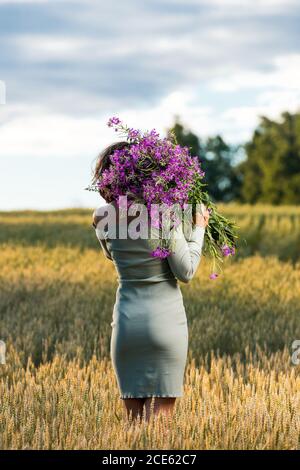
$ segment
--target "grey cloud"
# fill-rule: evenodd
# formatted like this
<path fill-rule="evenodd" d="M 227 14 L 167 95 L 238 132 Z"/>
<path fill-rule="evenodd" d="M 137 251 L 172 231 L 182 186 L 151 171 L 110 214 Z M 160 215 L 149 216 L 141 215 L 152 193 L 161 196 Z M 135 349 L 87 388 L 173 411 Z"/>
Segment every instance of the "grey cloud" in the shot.
<path fill-rule="evenodd" d="M 146 2 L 124 0 L 115 4 L 102 1 L 52 2 L 44 4 L 0 5 L 0 23 L 2 51 L 0 58 L 1 79 L 6 79 L 10 103 L 23 102 L 38 104 L 50 109 L 66 113 L 95 113 L 101 110 L 107 112 L 109 108 L 152 105 L 167 93 L 183 86 L 198 86 L 215 78 L 229 75 L 232 71 L 243 69 L 270 71 L 274 57 L 299 51 L 299 25 L 300 8 L 290 5 L 278 16 L 278 7 L 273 14 L 254 15 L 237 14 L 237 8 L 224 8 L 211 2 L 165 0 Z M 60 38 L 70 41 L 83 42 L 84 46 L 76 48 L 71 53 L 57 54 L 43 46 L 43 37 L 48 40 Z M 24 39 L 29 36 L 38 43 L 37 51 L 30 51 L 30 45 Z"/>

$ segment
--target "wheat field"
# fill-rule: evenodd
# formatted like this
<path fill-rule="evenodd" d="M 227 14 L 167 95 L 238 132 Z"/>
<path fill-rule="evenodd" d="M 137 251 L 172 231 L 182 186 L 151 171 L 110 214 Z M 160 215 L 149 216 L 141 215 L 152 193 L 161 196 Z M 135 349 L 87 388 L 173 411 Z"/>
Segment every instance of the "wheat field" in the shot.
<path fill-rule="evenodd" d="M 112 264 L 103 255 L 91 224 L 91 210 L 77 209 L 48 212 L 0 212 L 0 337 L 7 345 L 6 364 L 0 365 L 0 449 L 300 449 L 300 366 L 292 363 L 292 342 L 300 337 L 300 207 L 239 206 L 234 204 L 220 207 L 226 214 L 235 219 L 240 227 L 240 241 L 237 256 L 225 264 L 221 277 L 216 281 L 209 280 L 210 264 L 204 257 L 195 278 L 182 288 L 186 307 L 189 330 L 189 349 L 184 386 L 185 396 L 177 400 L 173 419 L 168 424 L 163 416 L 144 422 L 128 422 L 119 395 L 109 356 L 110 324 L 117 280 Z"/>

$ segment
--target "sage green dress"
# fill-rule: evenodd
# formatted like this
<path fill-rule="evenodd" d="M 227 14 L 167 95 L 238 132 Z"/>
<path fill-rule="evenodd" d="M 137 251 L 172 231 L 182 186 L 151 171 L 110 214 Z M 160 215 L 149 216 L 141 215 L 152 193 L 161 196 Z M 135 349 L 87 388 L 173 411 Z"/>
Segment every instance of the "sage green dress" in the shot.
<path fill-rule="evenodd" d="M 165 259 L 152 258 L 149 240 L 140 238 L 135 240 L 110 237 L 109 229 L 99 228 L 99 222 L 95 230 L 105 256 L 113 262 L 117 271 L 119 284 L 117 289 L 111 324 L 112 330 L 110 346 L 110 353 L 120 392 L 120 398 L 163 397 L 180 397 L 183 393 L 183 383 L 188 347 L 188 330 L 186 314 L 183 299 L 178 280 L 187 283 L 193 278 L 200 262 L 205 230 L 197 225 L 188 238 L 184 233 L 181 225 L 176 229 L 175 252 Z"/>

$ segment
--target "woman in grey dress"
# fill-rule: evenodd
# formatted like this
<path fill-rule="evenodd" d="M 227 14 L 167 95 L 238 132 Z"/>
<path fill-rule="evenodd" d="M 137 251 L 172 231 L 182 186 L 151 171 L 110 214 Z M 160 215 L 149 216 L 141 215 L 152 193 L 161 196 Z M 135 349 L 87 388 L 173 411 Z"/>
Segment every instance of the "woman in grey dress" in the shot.
<path fill-rule="evenodd" d="M 186 313 L 178 280 L 185 283 L 189 282 L 196 272 L 200 262 L 205 230 L 210 213 L 204 208 L 202 214 L 196 213 L 196 225 L 188 238 L 180 225 L 176 229 L 175 247 L 172 254 L 163 259 L 151 256 L 151 248 L 148 239 L 140 238 L 134 239 L 118 235 L 122 222 L 116 201 L 107 200 L 106 193 L 101 192 L 107 204 L 96 209 L 93 215 L 93 225 L 105 256 L 114 263 L 118 276 L 118 285 L 111 323 L 112 331 L 110 347 L 111 357 L 120 392 L 120 398 L 124 400 L 128 415 L 135 418 L 145 412 L 147 419 L 150 413 L 151 400 L 154 399 L 154 413 L 161 411 L 167 413 L 172 411 L 177 397 L 182 396 L 183 381 L 188 349 L 188 331 Z M 94 174 L 99 175 L 109 164 L 109 156 L 115 148 L 129 144 L 119 143 L 108 148 L 100 155 Z M 127 217 L 124 222 L 127 228 L 133 218 Z"/>

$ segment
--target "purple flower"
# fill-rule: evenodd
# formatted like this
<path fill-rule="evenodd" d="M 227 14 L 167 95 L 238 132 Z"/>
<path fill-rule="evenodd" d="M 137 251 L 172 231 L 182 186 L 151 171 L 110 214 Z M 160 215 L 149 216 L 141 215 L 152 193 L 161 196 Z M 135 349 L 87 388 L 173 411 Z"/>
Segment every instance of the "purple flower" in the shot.
<path fill-rule="evenodd" d="M 171 252 L 170 250 L 165 248 L 157 247 L 156 249 L 151 252 L 151 254 L 153 257 L 157 257 L 163 259 L 167 257 L 171 254 Z"/>
<path fill-rule="evenodd" d="M 215 280 L 218 276 L 218 274 L 217 273 L 214 273 L 210 274 L 209 278 L 210 276 L 210 279 Z"/>
<path fill-rule="evenodd" d="M 222 248 L 222 253 L 224 257 L 226 257 L 230 255 L 234 255 L 235 253 L 235 249 L 233 246 L 232 248 L 227 245 L 224 245 Z"/>
<path fill-rule="evenodd" d="M 164 204 L 168 207 L 175 205 L 184 210 L 186 204 L 199 198 L 199 189 L 194 182 L 205 175 L 198 157 L 191 156 L 189 148 L 177 144 L 168 138 L 162 138 L 155 129 L 145 132 L 132 128 L 127 127 L 118 117 L 114 116 L 108 120 L 107 125 L 127 138 L 130 145 L 120 149 L 116 149 L 110 156 L 110 166 L 102 171 L 96 185 L 98 190 L 108 192 L 110 197 L 115 200 L 120 196 L 128 195 L 132 200 L 142 201 L 146 206 L 151 216 L 151 225 L 158 229 L 162 228 L 162 217 L 152 211 L 154 203 L 160 206 Z M 223 246 L 220 246 L 219 239 L 215 240 L 224 257 L 235 254 L 234 248 L 230 247 L 231 241 L 219 223 L 222 234 Z M 151 253 L 153 257 L 164 258 L 170 255 L 170 245 L 167 241 L 164 248 L 159 246 Z M 213 213 L 216 222 L 219 215 L 209 208 L 209 213 Z M 218 278 L 218 273 L 212 273 L 210 279 Z"/>
<path fill-rule="evenodd" d="M 111 117 L 108 121 L 107 123 L 108 127 L 112 127 L 121 123 L 121 120 L 117 117 Z"/>
<path fill-rule="evenodd" d="M 140 135 L 140 134 L 139 130 L 138 130 L 131 128 L 128 131 L 128 137 L 130 140 L 134 140 L 138 138 Z"/>
<path fill-rule="evenodd" d="M 230 255 L 231 253 L 231 249 L 228 245 L 224 245 L 222 248 L 222 253 L 224 257 L 226 257 Z"/>

